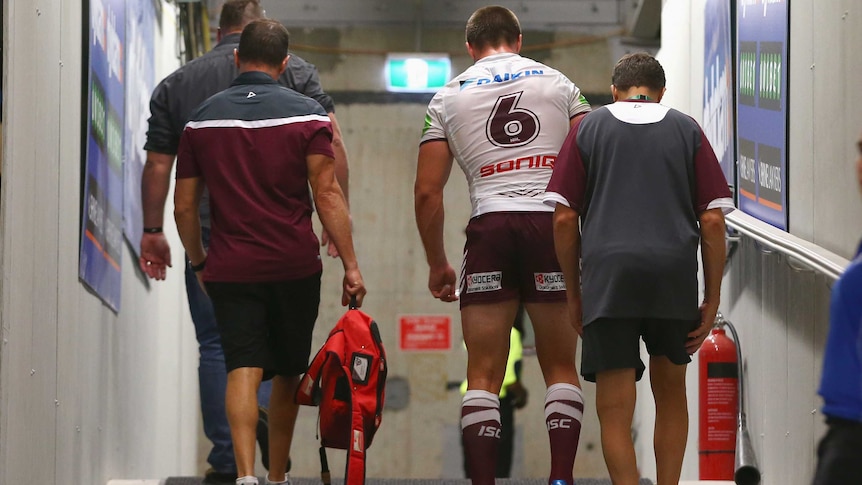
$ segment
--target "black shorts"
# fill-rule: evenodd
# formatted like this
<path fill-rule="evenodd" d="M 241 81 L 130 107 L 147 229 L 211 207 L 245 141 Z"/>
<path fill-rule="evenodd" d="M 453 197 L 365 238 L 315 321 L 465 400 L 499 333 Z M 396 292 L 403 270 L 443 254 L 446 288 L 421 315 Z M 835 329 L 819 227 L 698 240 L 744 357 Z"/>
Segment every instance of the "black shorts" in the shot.
<path fill-rule="evenodd" d="M 474 303 L 493 303 L 515 299 L 533 303 L 566 302 L 566 292 L 563 275 L 556 257 L 553 238 L 553 212 L 491 212 L 472 218 L 468 224 L 459 285 L 459 296 L 461 308 Z"/>
<path fill-rule="evenodd" d="M 253 283 L 207 282 L 206 289 L 212 301 L 225 357 L 225 364 L 228 372 L 241 367 L 263 368 L 265 381 L 275 375 L 296 376 L 306 372 L 310 355 L 313 329 L 319 310 L 321 272 L 309 277 L 292 281 Z"/>
<path fill-rule="evenodd" d="M 595 382 L 596 374 L 608 370 L 632 368 L 636 370 L 636 380 L 641 380 L 646 365 L 641 361 L 639 341 L 642 336 L 650 356 L 666 356 L 673 364 L 684 365 L 692 361 L 685 348 L 688 334 L 700 325 L 699 321 L 661 319 L 613 318 L 600 318 L 585 326 L 583 335 L 581 369 L 582 376 L 589 382 Z"/>

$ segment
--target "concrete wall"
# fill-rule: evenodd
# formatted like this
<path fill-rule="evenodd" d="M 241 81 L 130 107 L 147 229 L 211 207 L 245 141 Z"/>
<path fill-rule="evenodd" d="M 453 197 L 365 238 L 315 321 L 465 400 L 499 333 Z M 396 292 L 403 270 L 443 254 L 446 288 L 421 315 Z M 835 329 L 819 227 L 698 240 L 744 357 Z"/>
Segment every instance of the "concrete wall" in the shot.
<path fill-rule="evenodd" d="M 81 125 L 87 114 L 81 112 L 83 6 L 80 0 L 3 2 L 6 26 L 4 44 L 4 167 L 0 213 L 2 250 L 0 376 L 0 485 L 29 482 L 97 484 L 112 478 L 138 478 L 198 473 L 196 445 L 198 426 L 196 379 L 197 352 L 192 327 L 187 313 L 180 264 L 175 264 L 166 282 L 147 287 L 137 275 L 128 249 L 123 257 L 122 311 L 115 315 L 78 281 L 81 193 Z M 160 76 L 176 67 L 173 7 L 165 6 L 164 31 L 157 48 Z M 176 231 L 166 227 L 175 251 L 180 247 Z"/>

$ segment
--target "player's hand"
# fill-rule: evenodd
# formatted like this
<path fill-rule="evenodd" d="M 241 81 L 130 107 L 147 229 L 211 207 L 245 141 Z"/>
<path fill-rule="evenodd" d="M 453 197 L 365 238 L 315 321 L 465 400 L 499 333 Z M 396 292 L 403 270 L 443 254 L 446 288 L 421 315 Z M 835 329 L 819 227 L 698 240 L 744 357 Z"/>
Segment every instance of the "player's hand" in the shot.
<path fill-rule="evenodd" d="M 158 280 L 164 280 L 166 277 L 166 268 L 171 266 L 171 256 L 170 247 L 164 233 L 144 233 L 141 239 L 139 263 L 140 268 L 148 277 Z"/>
<path fill-rule="evenodd" d="M 571 324 L 579 336 L 583 336 L 583 325 L 582 302 L 580 295 L 574 296 L 567 292 L 567 305 Z"/>
<path fill-rule="evenodd" d="M 516 381 L 506 387 L 506 391 L 511 400 L 512 404 L 515 409 L 521 409 L 526 406 L 528 399 L 528 391 L 522 384 L 520 381 Z"/>
<path fill-rule="evenodd" d="M 434 297 L 445 302 L 453 302 L 458 300 L 456 293 L 456 277 L 453 268 L 447 263 L 437 268 L 433 267 L 430 269 L 428 286 L 430 291 Z"/>
<path fill-rule="evenodd" d="M 343 283 L 342 306 L 346 306 L 350 303 L 351 297 L 356 297 L 357 308 L 361 307 L 366 294 L 366 290 L 362 276 L 358 268 L 346 270 Z"/>
<path fill-rule="evenodd" d="M 701 316 L 700 325 L 689 334 L 686 343 L 686 350 L 689 355 L 694 354 L 701 346 L 705 339 L 709 334 L 711 329 L 714 325 L 716 316 L 718 311 L 718 303 L 713 303 L 705 301 L 700 305 L 700 312 Z"/>
<path fill-rule="evenodd" d="M 338 251 L 334 243 L 330 238 L 325 228 L 321 232 L 321 246 L 327 246 L 327 253 L 330 257 L 335 258 L 339 257 Z"/>

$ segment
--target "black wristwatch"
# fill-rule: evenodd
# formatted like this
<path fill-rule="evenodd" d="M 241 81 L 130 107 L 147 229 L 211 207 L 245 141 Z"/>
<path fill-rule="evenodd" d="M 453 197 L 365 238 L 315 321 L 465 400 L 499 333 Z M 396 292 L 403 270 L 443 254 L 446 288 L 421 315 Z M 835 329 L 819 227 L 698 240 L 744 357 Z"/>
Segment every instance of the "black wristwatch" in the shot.
<path fill-rule="evenodd" d="M 206 258 L 205 258 L 197 265 L 192 264 L 190 260 L 189 262 L 189 266 L 192 271 L 196 273 L 201 271 L 205 268 L 206 262 Z"/>

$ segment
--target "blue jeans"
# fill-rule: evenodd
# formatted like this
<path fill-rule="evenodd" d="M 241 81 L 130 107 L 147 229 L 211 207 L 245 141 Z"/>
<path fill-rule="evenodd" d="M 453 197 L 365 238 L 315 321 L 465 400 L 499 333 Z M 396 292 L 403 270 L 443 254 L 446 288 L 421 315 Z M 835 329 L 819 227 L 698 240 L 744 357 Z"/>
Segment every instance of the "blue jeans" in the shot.
<path fill-rule="evenodd" d="M 216 472 L 235 473 L 236 467 L 229 425 L 226 414 L 225 403 L 227 376 L 223 351 L 211 301 L 201 288 L 194 273 L 190 268 L 186 256 L 185 274 L 187 294 L 191 316 L 194 324 L 200 352 L 199 371 L 199 388 L 204 431 L 207 438 L 214 444 L 207 460 Z M 258 394 L 258 400 L 261 406 L 268 407 L 271 391 L 271 381 L 266 381 L 261 384 Z M 210 228 L 202 228 L 202 236 L 204 247 L 209 248 Z"/>

